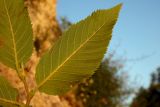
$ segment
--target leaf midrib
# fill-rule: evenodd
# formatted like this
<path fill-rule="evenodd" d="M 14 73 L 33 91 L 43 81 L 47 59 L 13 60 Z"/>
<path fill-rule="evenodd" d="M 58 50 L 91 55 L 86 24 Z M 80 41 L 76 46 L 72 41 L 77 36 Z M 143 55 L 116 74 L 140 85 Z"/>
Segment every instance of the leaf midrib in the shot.
<path fill-rule="evenodd" d="M 91 36 L 92 37 L 90 37 L 85 41 L 83 41 L 85 42 L 81 44 L 69 57 L 61 64 L 54 70 L 51 74 L 38 85 L 37 89 L 38 89 L 44 85 L 42 84 L 44 84 L 55 74 L 58 70 L 59 69 L 73 56 L 87 43 L 101 28 L 108 22 L 106 21 L 105 23 L 100 26 L 100 28 L 95 31 Z"/>
<path fill-rule="evenodd" d="M 15 34 L 14 34 L 12 25 L 11 21 L 11 17 L 10 17 L 8 9 L 6 5 L 6 0 L 4 0 L 4 4 L 7 15 L 9 23 L 11 33 L 13 46 L 14 57 L 15 59 L 16 69 L 18 69 L 18 61 L 17 52 L 15 40 Z"/>

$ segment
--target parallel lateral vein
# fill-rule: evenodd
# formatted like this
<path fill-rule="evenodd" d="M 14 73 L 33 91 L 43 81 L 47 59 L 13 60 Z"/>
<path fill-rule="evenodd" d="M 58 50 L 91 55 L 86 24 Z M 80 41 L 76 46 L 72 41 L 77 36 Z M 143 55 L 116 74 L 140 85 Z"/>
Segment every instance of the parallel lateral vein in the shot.
<path fill-rule="evenodd" d="M 44 85 L 42 84 L 46 84 L 44 83 L 51 78 L 58 70 L 59 69 L 65 64 L 68 60 L 80 50 L 88 41 L 90 41 L 91 38 L 96 35 L 96 33 L 108 22 L 104 22 L 91 36 L 78 47 L 68 58 L 55 69 L 50 75 L 39 84 L 37 88 L 39 89 L 39 88 Z"/>

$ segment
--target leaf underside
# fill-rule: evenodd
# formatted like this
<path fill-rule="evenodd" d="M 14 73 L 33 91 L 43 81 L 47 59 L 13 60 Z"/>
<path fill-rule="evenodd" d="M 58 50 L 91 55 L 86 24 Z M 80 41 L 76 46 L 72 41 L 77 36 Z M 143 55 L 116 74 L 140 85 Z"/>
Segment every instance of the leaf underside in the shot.
<path fill-rule="evenodd" d="M 20 63 L 26 63 L 26 62 L 31 55 L 33 46 L 32 39 L 33 39 L 32 34 L 32 29 L 30 20 L 28 16 L 27 10 L 24 5 L 24 0 L 0 0 L 0 42 L 1 40 L 0 47 L 0 62 L 14 69 L 17 69 Z"/>
<path fill-rule="evenodd" d="M 17 90 L 11 87 L 10 85 L 4 77 L 0 76 L 0 107 L 2 106 L 3 107 L 18 107 L 19 105 L 16 101 L 17 94 Z"/>
<path fill-rule="evenodd" d="M 121 6 L 121 4 L 113 8 L 106 10 L 99 10 L 95 12 L 90 16 L 76 24 L 72 25 L 68 31 L 64 32 L 61 39 L 57 41 L 53 48 L 46 54 L 43 56 L 37 68 L 36 76 L 36 80 L 38 85 L 38 89 L 43 92 L 50 94 L 62 94 L 68 90 L 74 84 L 78 82 L 84 78 L 91 76 L 98 67 L 101 61 L 104 56 L 107 47 L 111 38 L 112 30 L 117 20 L 118 16 Z"/>

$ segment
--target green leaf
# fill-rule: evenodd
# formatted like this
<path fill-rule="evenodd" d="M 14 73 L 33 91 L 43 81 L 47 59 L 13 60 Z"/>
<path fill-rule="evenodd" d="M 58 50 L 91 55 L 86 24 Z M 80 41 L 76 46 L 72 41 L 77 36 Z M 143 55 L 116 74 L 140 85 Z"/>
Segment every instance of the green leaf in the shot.
<path fill-rule="evenodd" d="M 28 16 L 27 10 L 24 5 L 24 0 L 0 0 L 0 43 L 0 61 L 6 65 L 17 70 L 20 63 L 26 63 L 26 62 L 31 55 L 33 46 L 32 39 L 33 39 L 32 34 L 32 30 L 31 23 Z"/>
<path fill-rule="evenodd" d="M 95 12 L 90 16 L 76 24 L 70 27 L 70 29 L 64 33 L 62 37 L 47 54 L 43 56 L 37 68 L 36 77 L 36 79 L 38 86 L 37 88 L 41 91 L 51 94 L 62 94 L 62 93 L 67 91 L 74 84 L 78 82 L 84 78 L 88 77 L 92 75 L 99 65 L 101 61 L 104 56 L 107 47 L 111 38 L 112 30 L 117 20 L 119 11 L 120 11 L 121 5 L 121 4 L 113 8 L 106 10 L 99 10 Z"/>
<path fill-rule="evenodd" d="M 17 107 L 20 105 L 17 101 L 16 103 L 16 98 L 18 94 L 17 95 L 17 90 L 11 87 L 10 85 L 4 77 L 0 76 L 0 107 L 2 106 L 3 107 Z"/>

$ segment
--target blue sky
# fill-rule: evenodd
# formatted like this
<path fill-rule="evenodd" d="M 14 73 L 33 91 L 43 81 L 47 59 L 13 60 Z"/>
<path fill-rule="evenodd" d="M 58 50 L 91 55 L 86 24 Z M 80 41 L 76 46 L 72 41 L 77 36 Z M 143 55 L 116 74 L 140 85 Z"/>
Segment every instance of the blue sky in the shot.
<path fill-rule="evenodd" d="M 135 82 L 132 84 L 139 86 L 148 86 L 150 79 L 150 75 L 152 71 L 156 70 L 157 67 L 160 66 L 160 0 L 58 0 L 58 4 L 57 8 L 58 12 L 58 17 L 62 16 L 66 16 L 71 22 L 75 22 L 79 21 L 83 19 L 89 15 L 94 11 L 98 9 L 106 9 L 116 5 L 120 3 L 123 3 L 123 7 L 118 21 L 114 29 L 113 36 L 113 37 L 109 46 L 109 50 L 108 51 L 109 53 L 116 49 L 116 55 L 119 57 L 125 58 L 126 60 L 126 66 L 125 68 L 128 73 L 130 77 L 130 79 L 129 77 L 130 82 Z"/>

